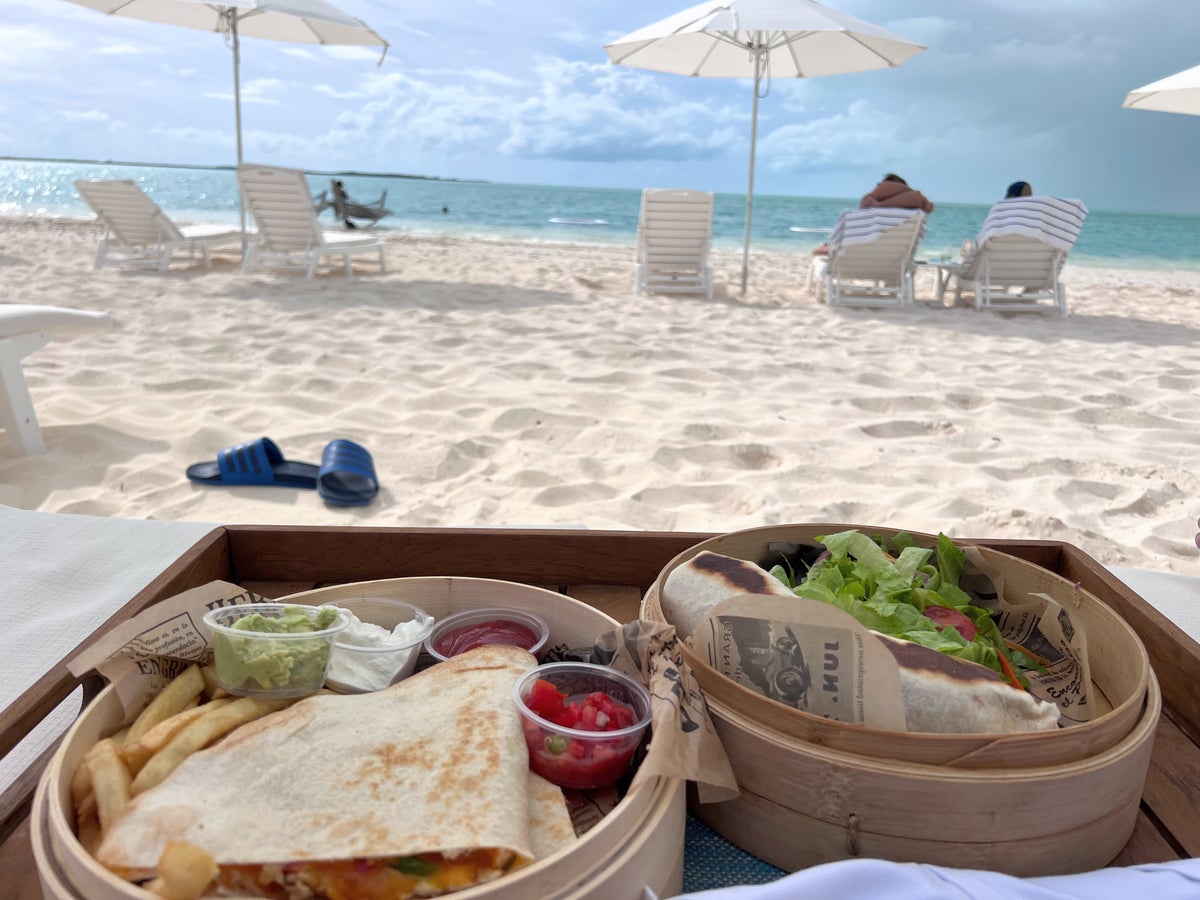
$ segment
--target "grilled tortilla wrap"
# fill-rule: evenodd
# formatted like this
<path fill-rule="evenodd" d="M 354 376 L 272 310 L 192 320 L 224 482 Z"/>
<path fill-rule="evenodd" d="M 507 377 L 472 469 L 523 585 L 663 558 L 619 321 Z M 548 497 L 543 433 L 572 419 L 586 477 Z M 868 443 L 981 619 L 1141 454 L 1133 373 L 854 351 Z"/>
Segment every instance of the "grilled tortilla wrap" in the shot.
<path fill-rule="evenodd" d="M 1057 707 L 1009 684 L 989 667 L 956 658 L 918 644 L 875 632 L 875 636 L 891 651 L 899 666 L 906 727 L 909 732 L 946 733 L 1008 733 L 1057 730 L 1060 713 Z"/>
<path fill-rule="evenodd" d="M 100 862 L 125 878 L 151 876 L 166 842 L 181 839 L 206 850 L 222 868 L 217 881 L 227 889 L 287 897 L 430 896 L 488 881 L 534 860 L 536 846 L 551 853 L 572 833 L 564 799 L 554 785 L 531 783 L 528 755 L 512 693 L 516 679 L 537 662 L 526 650 L 491 644 L 457 656 L 380 692 L 357 695 L 317 695 L 239 729 L 218 745 L 193 755 L 160 785 L 136 797 L 104 839 L 97 853 Z M 546 834 L 531 835 L 531 808 Z"/>
<path fill-rule="evenodd" d="M 681 638 L 690 638 L 699 626 L 707 620 L 718 603 L 732 596 L 744 594 L 766 594 L 794 598 L 795 594 L 788 586 L 754 563 L 710 552 L 703 551 L 673 570 L 664 582 L 661 594 L 661 602 L 664 614 Z"/>

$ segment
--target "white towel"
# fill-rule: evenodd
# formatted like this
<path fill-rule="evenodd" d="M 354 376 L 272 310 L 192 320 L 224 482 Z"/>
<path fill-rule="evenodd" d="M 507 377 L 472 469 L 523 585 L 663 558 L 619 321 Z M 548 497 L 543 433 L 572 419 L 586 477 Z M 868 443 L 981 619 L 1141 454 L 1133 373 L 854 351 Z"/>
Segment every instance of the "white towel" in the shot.
<path fill-rule="evenodd" d="M 1068 254 L 1077 240 L 1088 212 L 1081 200 L 1044 197 L 1023 197 L 1002 200 L 996 203 L 985 218 L 976 242 L 982 248 L 988 240 L 1001 235 L 1018 234 L 1040 240 Z"/>
<path fill-rule="evenodd" d="M 923 225 L 924 214 L 921 210 L 885 207 L 875 207 L 849 210 L 844 211 L 837 220 L 828 242 L 831 255 L 837 255 L 843 248 L 855 245 L 870 243 L 892 228 L 909 221 L 916 216 L 921 216 Z"/>
<path fill-rule="evenodd" d="M 216 525 L 204 523 L 149 521 L 34 512 L 0 506 L 0 614 L 7 625 L 0 632 L 0 652 L 4 675 L 0 682 L 0 710 L 5 708 L 99 628 L 112 615 Z M 0 762 L 0 793 L 61 733 L 78 711 L 79 700 L 66 702 Z"/>

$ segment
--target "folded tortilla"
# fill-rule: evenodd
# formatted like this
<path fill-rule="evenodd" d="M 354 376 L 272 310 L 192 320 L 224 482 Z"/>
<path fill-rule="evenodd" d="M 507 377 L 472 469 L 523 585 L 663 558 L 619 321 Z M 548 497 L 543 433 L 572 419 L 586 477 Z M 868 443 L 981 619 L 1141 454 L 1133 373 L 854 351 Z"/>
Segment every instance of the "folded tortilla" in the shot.
<path fill-rule="evenodd" d="M 493 880 L 575 839 L 561 790 L 528 772 L 528 754 L 511 689 L 519 676 L 537 663 L 532 655 L 518 648 L 491 644 L 455 657 L 380 692 L 357 695 L 317 695 L 236 730 L 220 744 L 191 756 L 159 786 L 138 795 L 104 838 L 96 857 L 123 878 L 138 879 L 152 875 L 166 843 L 184 840 L 207 851 L 222 868 L 217 882 L 226 889 L 283 897 L 374 896 L 431 896 Z"/>
<path fill-rule="evenodd" d="M 678 635 L 685 639 L 690 638 L 699 626 L 708 619 L 716 605 L 730 597 L 745 594 L 765 594 L 795 598 L 794 592 L 785 584 L 755 563 L 710 552 L 704 551 L 672 570 L 663 584 L 660 600 L 666 620 L 674 626 Z"/>
<path fill-rule="evenodd" d="M 942 733 L 946 734 L 1005 733 L 1057 730 L 1060 715 L 1058 707 L 1010 684 L 994 671 L 986 666 L 954 657 L 909 641 L 874 633 L 894 655 L 899 667 L 906 726 L 909 732 Z"/>

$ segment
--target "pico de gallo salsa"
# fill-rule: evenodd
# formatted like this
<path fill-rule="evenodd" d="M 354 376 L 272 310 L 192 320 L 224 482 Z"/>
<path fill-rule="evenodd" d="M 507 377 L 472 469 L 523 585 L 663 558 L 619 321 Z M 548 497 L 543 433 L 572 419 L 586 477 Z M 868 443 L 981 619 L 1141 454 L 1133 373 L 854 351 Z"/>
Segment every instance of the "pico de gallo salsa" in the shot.
<path fill-rule="evenodd" d="M 584 789 L 600 787 L 616 782 L 628 768 L 633 754 L 642 737 L 643 729 L 627 732 L 639 720 L 633 708 L 602 691 L 571 695 L 562 692 L 551 682 L 538 677 L 524 701 L 527 708 L 537 716 L 564 729 L 595 733 L 595 737 L 584 734 L 569 734 L 545 727 L 529 717 L 523 717 L 524 733 L 529 751 L 531 770 L 559 786 Z M 603 735 L 611 732 L 625 732 L 606 739 Z"/>

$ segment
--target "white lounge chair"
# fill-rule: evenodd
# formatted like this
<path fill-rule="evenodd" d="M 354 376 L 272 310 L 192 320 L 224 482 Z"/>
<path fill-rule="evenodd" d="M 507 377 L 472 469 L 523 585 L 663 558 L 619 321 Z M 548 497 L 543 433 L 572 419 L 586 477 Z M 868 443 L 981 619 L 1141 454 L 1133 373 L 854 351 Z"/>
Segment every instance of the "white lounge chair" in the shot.
<path fill-rule="evenodd" d="M 645 292 L 704 293 L 710 300 L 713 295 L 712 269 L 709 260 L 712 226 L 713 194 L 705 192 L 679 189 L 646 189 L 642 195 L 635 258 L 635 293 L 639 295 Z"/>
<path fill-rule="evenodd" d="M 249 242 L 243 262 L 243 273 L 259 266 L 270 268 L 303 268 L 309 278 L 313 277 L 325 257 L 341 257 L 347 277 L 352 277 L 352 257 L 365 254 L 377 255 L 381 272 L 386 270 L 383 239 L 376 235 L 365 235 L 351 231 L 323 231 L 319 224 L 310 189 L 303 171 L 244 163 L 238 167 L 238 178 L 245 205 L 258 229 Z"/>
<path fill-rule="evenodd" d="M 8 442 L 14 456 L 42 454 L 46 449 L 21 364 L 24 357 L 55 339 L 113 326 L 113 321 L 108 313 L 35 305 L 0 304 L 0 423 L 8 437 Z"/>
<path fill-rule="evenodd" d="M 973 293 L 976 310 L 987 308 L 1022 311 L 1057 311 L 1062 318 L 1067 316 L 1066 292 L 1060 276 L 1066 260 L 1077 239 L 1089 210 L 1080 200 L 1043 197 L 1023 197 L 998 201 L 989 212 L 977 238 L 961 264 L 950 272 L 942 287 L 942 295 L 951 278 L 955 283 L 955 302 L 960 301 L 964 290 Z"/>
<path fill-rule="evenodd" d="M 95 213 L 101 230 L 94 267 L 98 269 L 106 263 L 151 266 L 163 270 L 168 268 L 176 252 L 186 250 L 193 261 L 197 250 L 201 253 L 206 267 L 211 268 L 210 249 L 240 244 L 242 234 L 236 227 L 211 224 L 177 226 L 148 195 L 133 180 L 76 180 L 74 184 L 82 199 Z"/>
<path fill-rule="evenodd" d="M 926 215 L 922 210 L 880 207 L 843 211 L 828 240 L 828 258 L 814 258 L 809 280 L 810 287 L 815 280 L 817 301 L 824 300 L 830 306 L 903 307 L 914 303 L 914 258 L 916 250 L 925 233 Z"/>

